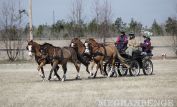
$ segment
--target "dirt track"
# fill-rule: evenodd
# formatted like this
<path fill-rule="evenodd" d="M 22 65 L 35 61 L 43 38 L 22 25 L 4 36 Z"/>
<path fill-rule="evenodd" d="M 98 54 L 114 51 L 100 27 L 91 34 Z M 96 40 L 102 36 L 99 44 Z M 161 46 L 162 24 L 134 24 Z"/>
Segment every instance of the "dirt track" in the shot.
<path fill-rule="evenodd" d="M 55 81 L 47 82 L 49 81 L 42 82 L 36 71 L 36 64 L 10 65 L 0 65 L 1 69 L 0 70 L 0 103 L 1 107 L 5 106 L 12 107 L 55 107 L 53 106 L 62 107 L 92 107 L 96 106 L 97 107 L 108 106 L 112 107 L 113 106 L 117 107 L 120 106 L 119 103 L 112 105 L 110 103 L 112 100 L 115 104 L 115 101 L 128 100 L 134 101 L 143 100 L 147 101 L 149 99 L 156 101 L 156 100 L 160 101 L 167 100 L 172 102 L 172 105 L 166 107 L 172 107 L 170 106 L 177 107 L 177 60 L 154 60 L 154 75 L 148 76 L 141 75 L 137 77 L 133 77 L 127 76 L 128 77 L 108 78 L 104 78 L 98 74 L 98 78 L 94 79 L 87 79 L 88 75 L 86 72 L 84 67 L 82 67 L 81 74 L 82 80 L 74 80 L 76 74 L 76 70 L 69 64 L 67 75 L 68 80 L 63 83 L 59 81 Z M 47 66 L 45 68 L 47 72 L 51 66 Z"/>

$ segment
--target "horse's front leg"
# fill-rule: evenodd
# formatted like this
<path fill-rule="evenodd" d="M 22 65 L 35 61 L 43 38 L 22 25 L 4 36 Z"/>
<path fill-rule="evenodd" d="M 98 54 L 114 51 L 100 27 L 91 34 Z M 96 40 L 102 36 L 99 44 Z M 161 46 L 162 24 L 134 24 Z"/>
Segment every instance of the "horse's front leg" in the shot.
<path fill-rule="evenodd" d="M 45 75 L 43 67 L 41 67 L 42 77 L 44 81 L 45 79 Z"/>
<path fill-rule="evenodd" d="M 98 69 L 101 67 L 100 63 L 97 63 L 96 71 L 95 72 L 93 78 L 95 78 L 97 74 Z"/>
<path fill-rule="evenodd" d="M 38 66 L 37 70 L 40 71 L 40 69 L 43 70 L 41 69 L 45 64 L 47 62 L 44 61 L 42 62 L 41 62 Z"/>
<path fill-rule="evenodd" d="M 79 75 L 80 69 L 81 64 L 79 64 L 75 62 L 74 64 L 77 71 L 76 79 L 80 79 L 80 73 Z"/>
<path fill-rule="evenodd" d="M 92 60 L 91 67 L 91 71 L 88 70 L 89 66 L 87 66 L 86 71 L 87 69 L 90 74 L 89 78 L 90 77 L 94 76 L 93 75 L 93 68 L 95 64 L 94 60 L 93 62 Z"/>
<path fill-rule="evenodd" d="M 56 59 L 53 63 L 52 69 L 50 71 L 48 79 L 49 81 L 51 78 L 51 76 L 54 69 L 56 69 L 57 65 L 58 65 L 58 61 Z"/>
<path fill-rule="evenodd" d="M 42 79 L 43 78 L 44 80 L 45 76 L 43 68 L 44 64 L 45 66 L 45 62 L 46 61 L 42 62 L 39 64 L 38 65 L 38 69 L 37 67 L 38 72 Z M 41 68 L 41 73 L 40 71 Z"/>
<path fill-rule="evenodd" d="M 61 79 L 57 72 L 59 69 L 59 67 L 58 64 L 54 70 L 54 79 L 58 78 L 58 80 L 62 80 Z M 53 63 L 51 63 L 51 66 L 53 66 Z"/>
<path fill-rule="evenodd" d="M 62 80 L 61 79 L 57 72 L 59 68 L 58 64 L 54 70 L 54 79 L 56 75 L 57 79 L 58 77 L 58 80 Z"/>
<path fill-rule="evenodd" d="M 103 61 L 100 61 L 100 70 L 101 74 L 105 76 L 106 74 L 107 76 L 107 72 L 103 70 L 104 66 L 103 68 Z"/>
<path fill-rule="evenodd" d="M 108 73 L 108 77 L 110 77 L 113 73 L 117 73 L 115 71 L 115 58 L 112 59 L 112 64 L 110 72 Z"/>
<path fill-rule="evenodd" d="M 63 83 L 66 79 L 66 75 L 67 69 L 67 62 L 62 65 L 63 72 L 64 70 L 62 81 Z"/>

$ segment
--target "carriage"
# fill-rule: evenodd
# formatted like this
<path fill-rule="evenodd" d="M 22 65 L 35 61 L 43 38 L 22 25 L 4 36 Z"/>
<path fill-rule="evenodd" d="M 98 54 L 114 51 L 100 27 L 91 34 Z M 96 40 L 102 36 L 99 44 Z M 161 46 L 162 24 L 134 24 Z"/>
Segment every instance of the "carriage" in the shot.
<path fill-rule="evenodd" d="M 140 74 L 140 70 L 142 70 L 144 75 L 151 75 L 153 72 L 153 64 L 151 60 L 151 57 L 154 55 L 151 53 L 145 53 L 139 50 L 136 51 L 132 53 L 134 54 L 131 56 L 128 55 L 124 53 L 121 53 L 121 57 L 122 56 L 127 59 L 128 59 L 127 62 L 130 66 L 130 68 L 129 69 L 122 64 L 120 62 L 118 58 L 116 58 L 115 63 L 115 72 L 112 72 L 111 71 L 111 63 L 108 61 L 109 62 L 104 62 L 104 71 L 108 73 L 109 74 L 111 72 L 111 75 L 111 76 L 116 75 L 117 77 L 119 73 L 119 76 L 126 76 L 129 70 L 129 74 L 132 76 L 138 76 Z"/>

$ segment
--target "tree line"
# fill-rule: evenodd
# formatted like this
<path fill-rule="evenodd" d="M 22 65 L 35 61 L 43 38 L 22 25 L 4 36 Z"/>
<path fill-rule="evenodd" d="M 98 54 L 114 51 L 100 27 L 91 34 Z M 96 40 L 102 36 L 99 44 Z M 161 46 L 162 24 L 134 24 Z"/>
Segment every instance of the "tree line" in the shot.
<path fill-rule="evenodd" d="M 82 22 L 82 26 L 77 25 L 79 24 L 75 24 L 72 22 L 66 22 L 63 20 L 58 20 L 55 24 L 49 25 L 40 25 L 36 27 L 33 27 L 34 32 L 33 32 L 35 37 L 41 39 L 39 38 L 58 39 L 66 39 L 72 37 L 84 37 L 91 36 L 98 37 L 102 36 L 97 34 L 100 34 L 104 26 L 106 26 L 107 26 L 109 30 L 109 34 L 105 36 L 108 37 L 118 36 L 116 35 L 119 34 L 121 30 L 125 30 L 127 32 L 132 32 L 139 36 L 141 35 L 142 30 L 148 31 L 153 33 L 154 36 L 169 36 L 167 35 L 173 36 L 177 35 L 177 19 L 172 17 L 168 17 L 164 24 L 159 24 L 155 19 L 153 23 L 150 28 L 146 26 L 144 27 L 142 23 L 137 21 L 132 18 L 130 22 L 128 23 L 123 22 L 121 17 L 118 17 L 114 22 L 107 25 L 103 22 L 104 23 L 97 23 L 95 18 L 90 21 L 91 22 L 85 23 Z"/>

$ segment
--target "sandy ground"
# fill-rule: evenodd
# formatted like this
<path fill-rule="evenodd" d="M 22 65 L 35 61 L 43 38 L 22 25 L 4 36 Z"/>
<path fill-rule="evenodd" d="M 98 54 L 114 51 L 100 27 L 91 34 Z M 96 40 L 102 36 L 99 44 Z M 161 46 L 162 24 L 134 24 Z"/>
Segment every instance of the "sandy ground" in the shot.
<path fill-rule="evenodd" d="M 107 78 L 103 77 L 99 74 L 97 79 L 89 79 L 84 67 L 83 66 L 81 70 L 81 74 L 82 80 L 75 80 L 76 72 L 73 65 L 69 64 L 68 67 L 67 77 L 67 81 L 63 82 L 59 81 L 42 81 L 37 72 L 36 68 L 36 64 L 31 63 L 29 64 L 0 64 L 0 106 L 3 107 L 56 107 L 99 107 L 119 107 L 121 106 L 126 107 L 130 107 L 134 105 L 128 105 L 130 101 L 135 105 L 138 100 L 139 102 L 143 101 L 146 102 L 138 106 L 140 107 L 148 107 L 146 106 L 155 107 L 177 107 L 177 60 L 153 60 L 154 66 L 154 74 L 149 76 L 142 75 L 135 77 L 125 76 L 127 77 Z M 45 66 L 46 76 L 48 72 L 51 66 L 47 65 L 49 66 Z M 60 76 L 62 76 L 62 72 L 63 71 L 59 70 Z M 151 105 L 147 103 L 145 103 L 149 101 L 151 101 Z M 127 103 L 121 103 L 126 102 Z"/>

